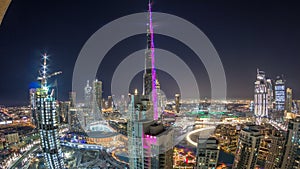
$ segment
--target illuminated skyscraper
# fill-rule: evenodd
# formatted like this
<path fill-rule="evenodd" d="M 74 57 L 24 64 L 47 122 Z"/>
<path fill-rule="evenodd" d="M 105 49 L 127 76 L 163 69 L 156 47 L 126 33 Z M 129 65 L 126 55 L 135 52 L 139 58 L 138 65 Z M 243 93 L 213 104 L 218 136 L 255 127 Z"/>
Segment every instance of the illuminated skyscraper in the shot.
<path fill-rule="evenodd" d="M 249 125 L 247 126 L 241 130 L 239 137 L 236 153 L 233 166 L 232 168 L 235 169 L 255 169 L 256 164 L 257 162 L 257 158 L 259 150 L 260 142 L 262 138 L 262 136 L 257 128 L 257 126 L 253 125 Z"/>
<path fill-rule="evenodd" d="M 153 116 L 149 116 L 147 111 L 149 104 L 147 99 L 140 98 L 140 96 L 136 93 L 135 95 L 131 95 L 131 102 L 128 107 L 129 117 L 127 129 L 128 129 L 128 143 L 129 163 L 130 169 L 173 169 L 173 144 L 174 130 L 171 128 L 166 129 L 162 124 L 155 120 L 153 120 Z"/>
<path fill-rule="evenodd" d="M 75 106 L 76 108 L 76 92 L 72 91 L 73 92 L 69 92 L 69 96 L 70 106 L 74 108 Z"/>
<path fill-rule="evenodd" d="M 291 88 L 287 88 L 286 91 L 286 99 L 285 108 L 287 111 L 288 112 L 292 112 L 293 103 L 292 96 L 292 89 Z"/>
<path fill-rule="evenodd" d="M 275 83 L 275 109 L 278 111 L 284 111 L 285 107 L 285 99 L 286 95 L 285 90 L 285 80 L 281 77 L 283 76 L 277 76 Z"/>
<path fill-rule="evenodd" d="M 179 113 L 180 111 L 180 94 L 175 94 L 175 107 L 176 113 Z"/>
<path fill-rule="evenodd" d="M 143 81 L 143 95 L 140 97 L 136 89 L 134 95 L 130 95 L 130 103 L 128 109 L 128 114 L 129 118 L 127 123 L 129 163 L 130 169 L 173 169 L 173 144 L 174 130 L 171 128 L 165 128 L 158 120 L 156 84 L 157 84 L 154 62 L 154 53 L 153 32 L 152 21 L 151 4 L 149 1 L 149 22 L 147 32 L 147 44 L 145 64 L 145 69 Z"/>
<path fill-rule="evenodd" d="M 43 58 L 44 62 L 42 68 L 40 76 L 38 79 L 41 81 L 41 87 L 37 89 L 36 93 L 37 99 L 36 104 L 37 108 L 38 122 L 42 150 L 44 154 L 46 165 L 49 169 L 64 169 L 64 163 L 60 143 L 58 131 L 59 121 L 58 117 L 58 113 L 56 110 L 56 101 L 53 95 L 53 89 L 51 94 L 47 85 L 47 79 L 52 76 L 60 73 L 58 72 L 48 76 L 47 71 L 47 55 L 44 53 Z"/>
<path fill-rule="evenodd" d="M 59 115 L 61 118 L 60 124 L 61 123 L 67 123 L 68 121 L 70 108 L 71 106 L 70 107 L 71 103 L 68 101 L 64 101 L 66 102 L 59 102 L 58 110 L 57 110 Z"/>
<path fill-rule="evenodd" d="M 285 134 L 283 131 L 279 131 L 275 129 L 272 131 L 272 135 L 270 136 L 271 140 L 269 152 L 266 159 L 265 165 L 265 169 L 280 169 L 282 164 L 284 155 L 285 139 Z"/>
<path fill-rule="evenodd" d="M 154 42 L 154 35 L 152 19 L 152 6 L 150 0 L 148 6 L 149 17 L 148 15 L 149 22 L 147 25 L 147 47 L 145 53 L 146 54 L 145 59 L 145 63 L 143 81 L 143 95 L 149 98 L 150 99 L 153 106 L 153 111 L 154 119 L 157 120 L 158 118 L 158 110 L 157 106 L 158 106 L 157 98 L 156 83 L 157 85 L 156 76 L 155 60 L 154 49 L 155 51 Z"/>
<path fill-rule="evenodd" d="M 30 88 L 29 91 L 30 100 L 31 116 L 31 120 L 32 124 L 36 126 L 38 129 L 38 124 L 36 112 L 36 88 Z"/>
<path fill-rule="evenodd" d="M 102 111 L 102 82 L 97 80 L 97 78 L 93 83 L 93 88 L 92 109 L 94 120 L 99 121 L 97 120 L 101 120 L 102 114 L 101 115 Z"/>
<path fill-rule="evenodd" d="M 107 108 L 112 108 L 113 107 L 113 103 L 112 96 L 108 96 L 107 104 Z"/>
<path fill-rule="evenodd" d="M 290 120 L 289 124 L 288 125 L 288 131 L 287 140 L 286 142 L 283 161 L 281 169 L 296 169 L 300 168 L 300 161 L 299 163 L 300 157 L 300 117 L 298 116 L 294 119 Z"/>
<path fill-rule="evenodd" d="M 85 107 L 86 107 L 90 108 L 91 106 L 92 91 L 92 88 L 89 84 L 89 80 L 87 80 L 87 84 L 84 89 L 84 93 Z"/>
<path fill-rule="evenodd" d="M 263 71 L 257 70 L 257 80 L 255 81 L 254 100 L 254 113 L 256 117 L 266 117 L 268 116 L 269 108 L 269 85 L 266 79 L 265 74 Z"/>
<path fill-rule="evenodd" d="M 218 144 L 218 140 L 212 137 L 208 138 L 199 138 L 198 141 L 197 149 L 196 162 L 196 169 L 211 169 L 216 168 L 218 164 L 219 152 L 220 150 Z"/>
<path fill-rule="evenodd" d="M 93 97 L 95 98 L 93 98 L 96 102 L 96 103 L 101 111 L 102 96 L 102 82 L 97 80 L 97 78 L 93 83 Z"/>

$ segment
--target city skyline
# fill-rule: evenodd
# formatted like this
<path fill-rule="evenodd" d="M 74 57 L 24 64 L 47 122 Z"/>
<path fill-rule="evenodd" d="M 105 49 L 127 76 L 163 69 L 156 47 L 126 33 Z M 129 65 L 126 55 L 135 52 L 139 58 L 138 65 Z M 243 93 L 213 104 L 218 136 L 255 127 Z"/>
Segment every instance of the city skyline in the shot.
<path fill-rule="evenodd" d="M 275 80 L 277 75 L 285 74 L 286 86 L 292 88 L 295 99 L 299 98 L 299 92 L 300 77 L 298 77 L 296 68 L 300 61 L 297 56 L 300 53 L 296 46 L 300 40 L 299 30 L 300 24 L 296 22 L 298 17 L 297 4 L 285 4 L 255 1 L 244 4 L 233 1 L 228 3 L 222 2 L 201 2 L 185 3 L 177 1 L 154 1 L 153 11 L 169 13 L 185 18 L 200 28 L 212 42 L 219 54 L 225 69 L 228 91 L 228 98 L 244 98 L 253 99 L 253 84 L 255 80 L 256 68 L 262 69 L 269 75 L 268 77 Z M 71 79 L 74 64 L 82 46 L 93 33 L 107 23 L 122 16 L 138 12 L 146 12 L 145 3 L 140 1 L 124 2 L 117 2 L 121 5 L 116 6 L 113 2 L 107 2 L 91 4 L 80 3 L 71 5 L 68 1 L 59 4 L 47 2 L 46 3 L 33 2 L 12 2 L 2 22 L 0 29 L 0 54 L 3 59 L 0 65 L 1 69 L 1 77 L 9 82 L 0 86 L 0 104 L 9 105 L 23 105 L 28 104 L 28 91 L 30 82 L 35 81 L 38 74 L 35 70 L 40 66 L 38 60 L 41 53 L 46 52 L 50 54 L 51 62 L 51 70 L 61 69 L 64 73 L 58 78 L 59 92 L 60 90 L 59 100 L 67 100 L 69 91 L 71 91 Z M 110 78 L 118 63 L 128 55 L 136 50 L 145 48 L 146 37 L 142 35 L 129 38 L 116 45 L 107 55 L 101 68 L 98 72 L 98 79 L 103 82 L 104 97 L 110 96 Z M 196 56 L 185 46 L 179 42 L 163 36 L 155 35 L 155 46 L 174 52 L 186 62 L 197 76 L 197 81 L 201 85 L 199 90 L 204 96 L 208 96 L 210 87 L 208 76 L 204 67 L 200 60 L 193 63 Z M 178 86 L 167 83 L 175 81 L 165 73 L 158 71 L 158 78 L 163 90 L 167 85 L 172 88 L 172 92 L 166 93 L 170 98 L 170 93 L 178 90 Z M 132 83 L 132 87 L 142 88 L 142 72 Z M 157 21 L 154 30 L 164 25 L 163 21 Z M 11 61 L 13 57 L 18 61 Z"/>

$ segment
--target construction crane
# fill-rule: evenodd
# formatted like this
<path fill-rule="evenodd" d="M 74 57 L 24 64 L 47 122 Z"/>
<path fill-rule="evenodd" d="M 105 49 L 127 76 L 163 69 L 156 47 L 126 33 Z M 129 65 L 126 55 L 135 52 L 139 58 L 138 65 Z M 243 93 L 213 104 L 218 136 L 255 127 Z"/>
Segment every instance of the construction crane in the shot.
<path fill-rule="evenodd" d="M 47 62 L 48 56 L 45 52 L 43 56 L 42 54 L 43 59 L 43 63 L 42 68 L 39 73 L 39 78 L 38 76 L 37 80 L 41 81 L 41 88 L 43 88 L 47 87 L 47 79 L 60 74 L 62 73 L 62 71 L 58 71 L 53 73 L 49 75 L 48 75 L 47 71 L 48 67 Z M 52 91 L 51 93 L 53 93 Z"/>

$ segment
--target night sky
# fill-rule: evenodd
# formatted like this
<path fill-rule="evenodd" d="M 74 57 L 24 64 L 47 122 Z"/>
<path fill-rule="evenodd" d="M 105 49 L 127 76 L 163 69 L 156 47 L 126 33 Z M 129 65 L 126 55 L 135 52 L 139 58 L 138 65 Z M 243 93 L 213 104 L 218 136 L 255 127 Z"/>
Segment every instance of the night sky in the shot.
<path fill-rule="evenodd" d="M 292 87 L 295 99 L 300 98 L 300 46 L 300 5 L 297 1 L 253 0 L 244 1 L 220 0 L 216 1 L 210 0 L 154 0 L 153 11 L 173 14 L 186 19 L 200 28 L 211 41 L 220 55 L 226 74 L 228 90 L 228 98 L 253 98 L 253 90 L 256 77 L 256 67 L 266 71 L 267 76 L 274 79 L 278 75 L 284 74 L 288 87 Z M 28 89 L 31 82 L 36 81 L 40 64 L 40 55 L 45 52 L 49 53 L 50 57 L 51 70 L 55 71 L 60 70 L 64 73 L 57 77 L 59 92 L 59 100 L 66 100 L 71 89 L 71 81 L 73 69 L 76 59 L 83 45 L 93 33 L 106 24 L 120 17 L 134 13 L 147 11 L 147 0 L 134 0 L 84 1 L 64 0 L 60 1 L 46 0 L 42 1 L 34 0 L 14 0 L 9 7 L 0 27 L 0 75 L 1 79 L 0 90 L 0 105 L 23 105 L 29 102 Z M 109 96 L 111 76 L 116 67 L 126 56 L 135 51 L 146 47 L 146 35 L 139 35 L 126 39 L 119 43 L 106 55 L 101 67 L 98 71 L 98 79 L 103 81 L 104 97 Z M 201 61 L 195 60 L 196 56 L 188 47 L 176 40 L 159 35 L 155 36 L 155 46 L 174 52 L 179 56 L 190 66 L 197 78 L 202 96 L 209 96 L 210 85 L 207 73 Z M 172 82 L 176 82 L 167 73 L 158 71 L 158 76 L 161 82 L 162 88 L 166 93 L 171 98 L 179 88 Z M 140 73 L 131 84 L 132 88 L 141 88 L 142 77 Z M 164 21 L 159 21 L 157 29 Z"/>

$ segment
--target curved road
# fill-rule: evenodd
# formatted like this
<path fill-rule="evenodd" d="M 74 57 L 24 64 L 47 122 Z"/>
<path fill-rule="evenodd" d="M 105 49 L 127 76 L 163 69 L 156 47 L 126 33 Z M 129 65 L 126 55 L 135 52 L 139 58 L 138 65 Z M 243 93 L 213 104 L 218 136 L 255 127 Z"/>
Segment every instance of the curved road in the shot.
<path fill-rule="evenodd" d="M 187 141 L 191 144 L 195 146 L 197 146 L 197 142 L 195 142 L 191 139 L 191 135 L 192 135 L 199 132 L 208 130 L 212 130 L 216 128 L 217 127 L 213 126 L 211 127 L 207 127 L 194 130 L 188 133 L 186 137 Z"/>

